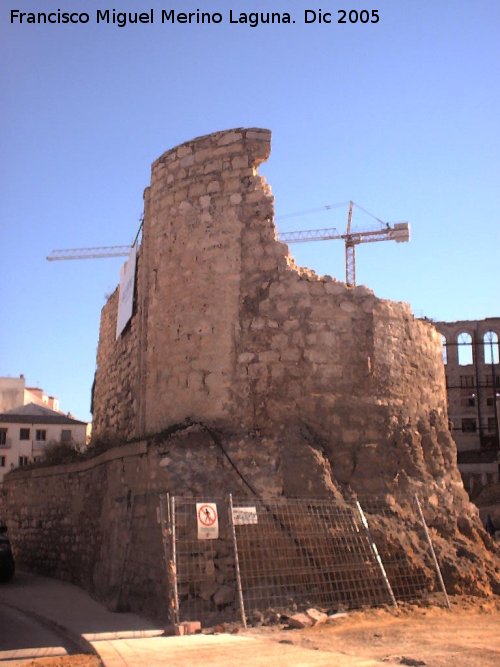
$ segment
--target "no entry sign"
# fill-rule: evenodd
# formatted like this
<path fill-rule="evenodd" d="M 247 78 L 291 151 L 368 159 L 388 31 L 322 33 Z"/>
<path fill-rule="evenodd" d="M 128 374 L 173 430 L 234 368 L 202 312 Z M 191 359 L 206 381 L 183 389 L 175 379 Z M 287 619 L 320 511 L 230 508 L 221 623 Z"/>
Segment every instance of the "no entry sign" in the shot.
<path fill-rule="evenodd" d="M 197 522 L 198 532 L 198 539 L 217 539 L 219 536 L 219 530 L 217 508 L 216 503 L 196 503 Z"/>

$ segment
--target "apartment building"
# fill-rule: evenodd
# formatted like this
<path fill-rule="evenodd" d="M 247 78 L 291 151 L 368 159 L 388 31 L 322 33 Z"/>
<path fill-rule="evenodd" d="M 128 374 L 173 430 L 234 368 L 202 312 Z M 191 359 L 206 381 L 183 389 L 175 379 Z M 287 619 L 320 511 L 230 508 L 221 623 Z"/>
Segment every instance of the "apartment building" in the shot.
<path fill-rule="evenodd" d="M 59 401 L 55 396 L 50 396 L 42 389 L 38 387 L 27 387 L 25 378 L 22 374 L 18 377 L 0 377 L 0 413 L 22 405 L 26 405 L 30 403 L 47 407 L 55 411 L 59 411 Z"/>
<path fill-rule="evenodd" d="M 500 399 L 500 375 L 499 354 L 500 318 L 488 318 L 476 321 L 434 322 L 435 326 L 442 335 L 443 347 L 443 360 L 445 367 L 449 415 L 453 436 L 457 444 L 458 454 L 458 465 L 467 488 L 472 491 L 475 487 L 497 482 L 499 478 L 500 450 L 499 423 Z"/>
<path fill-rule="evenodd" d="M 86 442 L 86 423 L 50 409 L 31 403 L 0 414 L 0 485 L 5 473 L 16 467 L 25 465 L 42 457 L 47 446 L 54 443 L 64 442 L 83 447 Z"/>

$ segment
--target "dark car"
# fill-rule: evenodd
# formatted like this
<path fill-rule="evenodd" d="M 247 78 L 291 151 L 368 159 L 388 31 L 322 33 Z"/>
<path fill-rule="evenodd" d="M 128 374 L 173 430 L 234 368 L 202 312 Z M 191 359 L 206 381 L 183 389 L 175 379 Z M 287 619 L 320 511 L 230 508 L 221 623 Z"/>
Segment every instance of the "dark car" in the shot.
<path fill-rule="evenodd" d="M 0 523 L 0 582 L 7 582 L 14 576 L 15 570 L 15 564 L 10 542 L 6 535 L 7 529 L 4 523 Z"/>

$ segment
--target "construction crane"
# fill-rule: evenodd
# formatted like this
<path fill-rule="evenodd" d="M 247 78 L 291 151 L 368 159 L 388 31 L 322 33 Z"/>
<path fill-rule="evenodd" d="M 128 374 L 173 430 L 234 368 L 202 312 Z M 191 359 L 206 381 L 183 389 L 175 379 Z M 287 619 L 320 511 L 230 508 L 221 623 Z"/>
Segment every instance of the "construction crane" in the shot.
<path fill-rule="evenodd" d="M 278 233 L 278 240 L 287 244 L 318 241 L 336 240 L 340 239 L 345 241 L 345 264 L 346 284 L 353 288 L 356 284 L 355 248 L 358 244 L 392 240 L 398 242 L 408 242 L 410 238 L 410 227 L 408 222 L 401 222 L 390 225 L 373 216 L 383 227 L 378 228 L 352 231 L 352 223 L 354 202 L 350 201 L 348 212 L 347 227 L 345 233 L 339 233 L 338 228 L 324 228 L 308 230 L 301 230 Z M 55 250 L 47 257 L 47 261 L 107 258 L 128 256 L 132 246 L 112 246 Z M 333 206 L 327 206 L 323 209 L 329 209 Z M 361 206 L 355 205 L 364 211 Z"/>
<path fill-rule="evenodd" d="M 408 222 L 401 222 L 391 225 L 375 218 L 382 226 L 382 228 L 359 231 L 352 231 L 352 223 L 354 202 L 349 201 L 347 228 L 345 233 L 339 233 L 336 228 L 329 228 L 278 233 L 278 240 L 288 243 L 292 243 L 331 240 L 343 239 L 345 243 L 345 266 L 346 284 L 352 287 L 356 285 L 355 247 L 360 244 L 373 242 L 393 240 L 397 242 L 408 242 L 410 238 L 410 227 Z"/>
<path fill-rule="evenodd" d="M 49 261 L 70 260 L 93 259 L 120 257 L 128 256 L 132 247 L 129 245 L 120 245 L 118 246 L 111 246 L 67 249 L 58 249 L 52 250 L 50 255 L 45 258 Z"/>

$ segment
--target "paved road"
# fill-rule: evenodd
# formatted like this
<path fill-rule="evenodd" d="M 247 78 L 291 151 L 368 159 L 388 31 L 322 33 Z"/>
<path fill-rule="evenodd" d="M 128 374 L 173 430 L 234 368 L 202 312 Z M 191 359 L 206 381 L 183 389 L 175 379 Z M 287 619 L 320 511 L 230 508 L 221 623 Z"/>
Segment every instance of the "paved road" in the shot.
<path fill-rule="evenodd" d="M 385 663 L 367 658 L 362 658 L 329 651 L 308 649 L 253 637 L 223 634 L 221 635 L 195 635 L 180 637 L 152 637 L 145 639 L 129 639 L 102 641 L 93 643 L 105 667 L 197 667 L 384 667 Z"/>
<path fill-rule="evenodd" d="M 382 667 L 385 663 L 328 651 L 307 649 L 258 638 L 240 635 L 194 635 L 183 637 L 172 637 L 162 636 L 163 630 L 145 619 L 131 613 L 119 614 L 107 610 L 84 591 L 68 583 L 31 574 L 18 572 L 14 581 L 0 589 L 0 597 L 5 603 L 22 609 L 27 615 L 34 614 L 65 628 L 69 637 L 73 636 L 75 641 L 85 639 L 99 655 L 105 667 L 234 667 L 339 667 Z M 35 636 L 34 631 L 25 628 L 23 632 L 31 638 Z M 0 618 L 0 628 L 13 619 Z M 4 633 L 8 639 L 10 633 Z"/>
<path fill-rule="evenodd" d="M 63 655 L 70 653 L 78 652 L 78 648 L 73 643 L 63 636 L 54 628 L 49 627 L 42 622 L 16 609 L 0 604 L 0 661 L 10 659 L 24 657 L 38 657 L 51 655 Z"/>

